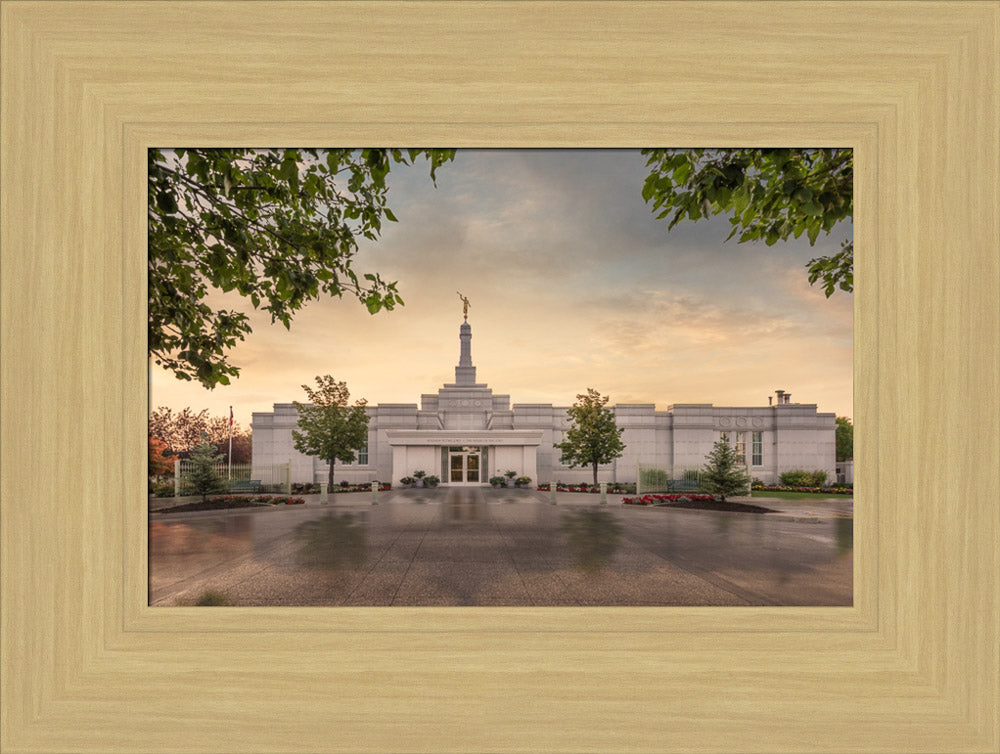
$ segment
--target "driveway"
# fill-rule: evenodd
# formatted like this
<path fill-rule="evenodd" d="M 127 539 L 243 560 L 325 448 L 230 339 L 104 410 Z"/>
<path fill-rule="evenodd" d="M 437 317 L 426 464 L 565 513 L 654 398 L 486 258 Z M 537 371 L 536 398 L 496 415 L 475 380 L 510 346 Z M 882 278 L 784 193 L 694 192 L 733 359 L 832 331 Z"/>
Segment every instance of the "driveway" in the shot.
<path fill-rule="evenodd" d="M 476 606 L 641 605 L 852 605 L 853 527 L 849 503 L 780 505 L 755 499 L 754 503 L 781 509 L 772 514 L 756 514 L 622 506 L 616 496 L 602 507 L 594 495 L 560 494 L 554 506 L 545 492 L 480 488 L 441 488 L 382 492 L 376 506 L 368 494 L 332 495 L 327 506 L 312 497 L 305 506 L 181 514 L 150 513 L 149 531 L 150 605 L 192 605 L 209 590 L 237 605 Z"/>

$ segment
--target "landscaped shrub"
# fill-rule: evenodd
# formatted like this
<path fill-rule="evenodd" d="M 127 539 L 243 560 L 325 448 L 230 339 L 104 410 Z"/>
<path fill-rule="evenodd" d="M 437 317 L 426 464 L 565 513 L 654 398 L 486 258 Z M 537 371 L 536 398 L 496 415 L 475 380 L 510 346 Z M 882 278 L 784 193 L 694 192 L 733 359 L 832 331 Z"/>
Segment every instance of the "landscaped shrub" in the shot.
<path fill-rule="evenodd" d="M 639 476 L 640 483 L 643 488 L 656 488 L 654 487 L 666 488 L 669 480 L 669 475 L 667 471 L 660 469 L 640 469 Z"/>
<path fill-rule="evenodd" d="M 151 491 L 154 497 L 170 497 L 174 496 L 174 484 L 154 484 L 151 485 Z"/>
<path fill-rule="evenodd" d="M 824 485 L 827 477 L 827 472 L 820 470 L 811 471 L 799 470 L 791 470 L 781 474 L 779 478 L 782 485 L 791 486 L 819 487 Z"/>
<path fill-rule="evenodd" d="M 801 492 L 845 495 L 853 495 L 853 489 L 849 486 L 838 485 L 827 487 L 809 486 L 773 485 L 769 485 L 753 489 L 766 493 L 770 491 L 787 492 Z"/>

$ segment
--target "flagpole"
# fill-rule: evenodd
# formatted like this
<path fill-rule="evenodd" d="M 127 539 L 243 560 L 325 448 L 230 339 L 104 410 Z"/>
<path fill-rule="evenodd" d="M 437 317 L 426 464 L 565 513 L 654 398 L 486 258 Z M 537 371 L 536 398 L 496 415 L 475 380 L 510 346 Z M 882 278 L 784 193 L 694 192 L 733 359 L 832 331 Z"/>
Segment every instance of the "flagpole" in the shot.
<path fill-rule="evenodd" d="M 233 413 L 232 406 L 230 406 L 229 438 L 229 459 L 228 478 L 231 483 L 232 477 L 231 473 L 232 461 L 232 437 L 233 417 Z"/>

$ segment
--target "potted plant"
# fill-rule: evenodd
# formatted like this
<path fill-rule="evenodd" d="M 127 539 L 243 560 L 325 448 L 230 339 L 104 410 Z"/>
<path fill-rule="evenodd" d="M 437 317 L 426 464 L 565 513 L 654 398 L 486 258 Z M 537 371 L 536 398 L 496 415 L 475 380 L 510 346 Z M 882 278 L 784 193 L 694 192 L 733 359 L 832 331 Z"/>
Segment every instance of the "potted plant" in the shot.
<path fill-rule="evenodd" d="M 423 481 L 426 486 L 432 488 L 437 486 L 440 480 L 438 476 L 434 475 L 427 476 Z"/>
<path fill-rule="evenodd" d="M 400 482 L 403 486 L 408 488 L 413 486 L 415 480 L 411 477 L 407 476 L 400 479 Z"/>
<path fill-rule="evenodd" d="M 520 488 L 521 487 L 526 487 L 531 484 L 531 478 L 527 476 L 521 476 L 516 479 L 516 486 Z"/>
<path fill-rule="evenodd" d="M 508 470 L 503 473 L 506 478 L 506 487 L 515 487 L 515 479 L 517 475 L 517 472 L 512 470 Z"/>
<path fill-rule="evenodd" d="M 494 476 L 489 479 L 489 483 L 495 488 L 499 488 L 505 486 L 505 477 L 498 475 L 499 476 Z"/>
<path fill-rule="evenodd" d="M 426 476 L 426 472 L 422 470 L 418 470 L 413 472 L 413 476 L 415 479 L 415 485 L 418 487 L 424 487 L 424 477 Z"/>

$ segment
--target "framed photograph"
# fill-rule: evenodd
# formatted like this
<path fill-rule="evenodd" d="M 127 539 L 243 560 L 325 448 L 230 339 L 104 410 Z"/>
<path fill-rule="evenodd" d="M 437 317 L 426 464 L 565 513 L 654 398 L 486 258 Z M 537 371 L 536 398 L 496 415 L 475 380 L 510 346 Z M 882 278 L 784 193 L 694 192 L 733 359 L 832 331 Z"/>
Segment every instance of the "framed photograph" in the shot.
<path fill-rule="evenodd" d="M 853 606 L 853 349 L 852 243 L 853 151 L 843 148 L 538 149 L 214 148 L 150 149 L 149 206 L 150 435 L 149 602 L 152 606 L 479 607 Z M 209 332 L 237 332 L 243 337 L 225 349 Z M 710 193 L 720 211 L 702 212 Z M 194 265 L 208 284 L 191 284 Z M 811 267 L 829 276 L 810 283 Z M 709 181 L 704 200 L 692 193 Z"/>
<path fill-rule="evenodd" d="M 81 3 L 2 3 L 2 201 L 0 507 L 2 706 L 0 748 L 9 752 L 648 751 L 997 751 L 1000 747 L 998 632 L 1000 613 L 1000 448 L 993 419 L 999 415 L 1000 238 L 1000 7 L 983 3 L 498 3 Z M 146 270 L 148 149 L 169 147 L 278 146 L 544 147 L 576 148 L 837 146 L 854 149 L 854 373 L 855 475 L 853 605 L 838 607 L 150 607 L 148 597 Z"/>

